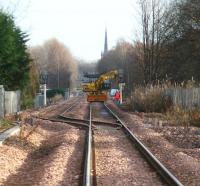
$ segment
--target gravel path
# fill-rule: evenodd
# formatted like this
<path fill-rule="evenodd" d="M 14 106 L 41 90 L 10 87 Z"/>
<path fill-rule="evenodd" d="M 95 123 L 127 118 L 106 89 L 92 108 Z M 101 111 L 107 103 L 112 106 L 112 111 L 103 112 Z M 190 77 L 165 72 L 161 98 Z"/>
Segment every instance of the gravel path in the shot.
<path fill-rule="evenodd" d="M 3 146 L 0 150 L 0 184 L 5 186 L 12 185 L 39 185 L 43 186 L 68 185 L 79 185 L 79 179 L 81 176 L 81 166 L 84 142 L 84 131 L 80 131 L 80 130 L 70 126 L 59 123 L 43 122 L 41 121 L 37 129 L 29 138 L 25 140 L 21 140 L 18 138 L 13 138 L 7 141 L 6 145 Z"/>
<path fill-rule="evenodd" d="M 128 113 L 123 111 L 111 102 L 109 102 L 109 106 L 115 111 L 126 124 L 126 125 L 151 151 L 178 179 L 186 186 L 198 186 L 200 182 L 200 163 L 199 148 L 187 149 L 195 144 L 191 143 L 189 146 L 188 141 L 185 142 L 182 138 L 178 140 L 177 135 L 172 135 L 172 130 L 173 129 L 168 129 L 167 133 L 171 133 L 166 139 L 166 130 L 154 130 L 150 123 L 145 123 L 144 118 L 133 113 Z M 172 128 L 178 132 L 182 129 L 178 126 L 177 129 Z M 181 147 L 180 145 L 181 142 Z"/>
<path fill-rule="evenodd" d="M 29 186 L 50 186 L 79 185 L 82 178 L 82 160 L 85 137 L 85 131 L 63 123 L 46 121 L 37 119 L 38 120 L 34 120 L 33 126 L 26 124 L 23 131 L 21 139 L 18 137 L 14 137 L 7 140 L 5 145 L 0 148 L 0 185 L 5 186 L 19 186 L 24 185 Z M 68 103 L 64 102 L 53 106 L 53 108 L 45 108 L 39 112 L 37 111 L 33 114 L 37 115 L 42 113 L 43 116 L 48 117 L 56 114 L 64 108 L 56 109 L 61 105 L 67 107 Z M 25 116 L 29 116 L 28 112 L 26 112 Z"/>
<path fill-rule="evenodd" d="M 97 185 L 132 185 L 151 186 L 164 185 L 158 176 L 155 172 L 141 156 L 137 149 L 133 145 L 127 138 L 123 132 L 113 127 L 106 126 L 98 126 L 94 131 L 94 140 L 96 164 L 96 175 Z M 93 118 L 98 119 L 102 117 L 103 112 L 104 122 L 107 117 L 105 113 L 107 111 L 101 111 L 102 107 L 101 104 L 94 103 L 93 106 Z M 107 118 L 111 121 L 110 117 Z"/>
<path fill-rule="evenodd" d="M 33 185 L 46 186 L 78 185 L 82 179 L 82 174 L 81 170 L 85 135 L 85 131 L 63 123 L 53 122 L 35 119 L 33 123 L 26 124 L 22 136 L 24 138 L 14 137 L 10 138 L 0 149 L 0 185 L 7 186 Z M 142 117 L 139 117 L 133 113 L 127 113 L 122 111 L 112 103 L 110 104 L 115 110 L 115 112 L 119 114 L 121 119 L 125 121 L 127 125 L 139 139 L 143 141 L 163 164 L 185 185 L 188 186 L 197 186 L 200 182 L 200 176 L 199 136 L 194 140 L 183 142 L 181 134 L 181 129 L 172 128 L 158 129 L 151 128 L 149 124 L 144 121 Z M 97 179 L 98 185 L 162 185 L 155 173 L 143 160 L 135 149 L 119 130 L 105 126 L 98 126 L 94 131 L 95 135 L 95 139 L 97 171 Z M 77 98 L 67 101 L 61 102 L 56 105 L 33 111 L 27 111 L 21 114 L 22 120 L 31 116 L 52 117 L 62 113 L 69 105 L 74 103 Z M 88 116 L 87 111 L 88 103 L 82 98 L 74 109 L 66 114 L 66 116 L 82 119 L 87 119 Z M 112 118 L 106 112 L 101 110 L 101 104 L 95 103 L 94 111 L 101 114 L 94 115 L 94 120 L 114 122 Z M 192 138 L 194 133 L 198 135 L 200 131 L 192 127 L 191 132 Z M 38 124 L 35 130 L 35 122 Z M 31 132 L 34 127 L 35 131 Z"/>

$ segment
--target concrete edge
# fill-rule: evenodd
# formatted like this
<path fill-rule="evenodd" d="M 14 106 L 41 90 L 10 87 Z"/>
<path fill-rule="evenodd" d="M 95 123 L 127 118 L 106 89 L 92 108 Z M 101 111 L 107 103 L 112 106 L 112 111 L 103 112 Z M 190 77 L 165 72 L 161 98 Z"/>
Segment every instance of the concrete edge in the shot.
<path fill-rule="evenodd" d="M 15 126 L 7 130 L 0 134 L 0 146 L 2 146 L 5 140 L 10 137 L 14 135 L 18 135 L 20 131 L 20 126 Z"/>

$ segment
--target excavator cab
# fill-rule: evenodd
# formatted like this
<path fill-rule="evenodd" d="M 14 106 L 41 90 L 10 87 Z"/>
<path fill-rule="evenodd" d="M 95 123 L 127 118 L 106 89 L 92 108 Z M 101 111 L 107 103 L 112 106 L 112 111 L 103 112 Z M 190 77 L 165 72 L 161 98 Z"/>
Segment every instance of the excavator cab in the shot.
<path fill-rule="evenodd" d="M 103 82 L 101 89 L 104 90 L 110 90 L 111 88 L 111 82 L 108 80 L 107 80 Z"/>

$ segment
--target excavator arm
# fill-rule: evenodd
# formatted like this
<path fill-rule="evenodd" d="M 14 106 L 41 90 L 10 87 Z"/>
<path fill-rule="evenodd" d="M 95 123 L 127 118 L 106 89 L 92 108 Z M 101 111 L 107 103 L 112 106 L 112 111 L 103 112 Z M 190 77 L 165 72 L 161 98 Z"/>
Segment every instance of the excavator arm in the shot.
<path fill-rule="evenodd" d="M 95 82 L 95 88 L 97 91 L 101 91 L 102 90 L 102 86 L 106 83 L 105 82 L 111 79 L 116 79 L 117 77 L 118 72 L 115 70 L 108 72 L 100 76 Z"/>
<path fill-rule="evenodd" d="M 106 82 L 113 78 L 115 81 L 118 75 L 118 71 L 117 70 L 113 70 L 101 75 L 100 76 L 95 82 L 88 83 L 84 85 L 82 85 L 83 91 L 87 93 L 87 100 L 90 102 L 100 101 L 100 102 L 108 100 L 107 99 L 107 91 L 110 88 Z"/>

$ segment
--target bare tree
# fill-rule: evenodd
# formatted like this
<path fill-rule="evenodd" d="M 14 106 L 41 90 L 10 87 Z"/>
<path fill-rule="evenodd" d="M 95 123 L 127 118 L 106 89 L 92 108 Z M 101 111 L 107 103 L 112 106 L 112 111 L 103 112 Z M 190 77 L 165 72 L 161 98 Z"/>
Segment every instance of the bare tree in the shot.
<path fill-rule="evenodd" d="M 47 70 L 48 72 L 48 84 L 49 88 L 69 88 L 74 86 L 76 80 L 77 74 L 77 65 L 76 60 L 75 60 L 70 52 L 65 45 L 58 41 L 57 39 L 53 38 L 54 39 L 50 39 L 43 44 L 42 46 L 38 46 L 31 49 L 31 55 L 36 63 L 38 64 L 39 71 Z"/>
<path fill-rule="evenodd" d="M 162 1 L 156 0 L 140 0 L 142 23 L 143 37 L 143 66 L 145 82 L 147 83 L 152 82 L 158 78 L 160 69 L 161 67 L 161 55 L 163 43 L 165 40 L 164 38 L 165 34 L 163 31 L 163 16 L 165 12 L 164 5 Z"/>
<path fill-rule="evenodd" d="M 33 60 L 33 62 L 37 67 L 38 74 L 42 74 L 40 73 L 45 70 L 46 68 L 47 70 L 47 54 L 43 46 L 37 46 L 29 48 L 29 52 L 31 57 Z"/>

